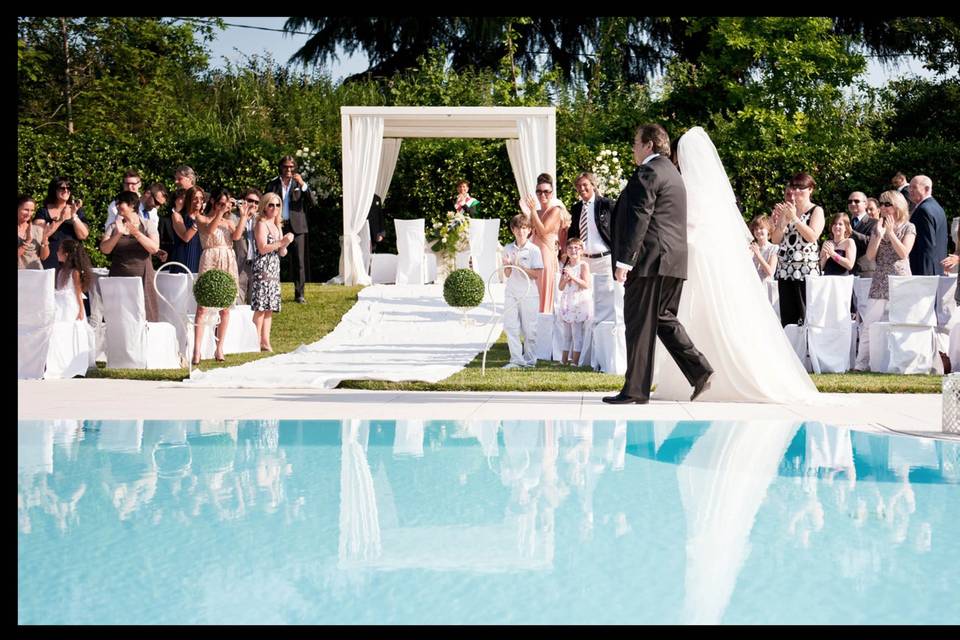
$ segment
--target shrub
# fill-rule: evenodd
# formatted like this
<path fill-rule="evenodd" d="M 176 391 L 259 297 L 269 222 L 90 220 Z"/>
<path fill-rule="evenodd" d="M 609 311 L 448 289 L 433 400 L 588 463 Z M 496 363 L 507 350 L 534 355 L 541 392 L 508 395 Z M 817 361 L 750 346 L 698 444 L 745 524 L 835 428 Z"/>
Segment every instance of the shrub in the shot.
<path fill-rule="evenodd" d="M 194 295 L 198 306 L 213 308 L 225 308 L 233 305 L 237 295 L 237 286 L 232 276 L 227 272 L 216 269 L 211 269 L 199 276 L 194 285 Z"/>
<path fill-rule="evenodd" d="M 482 278 L 475 272 L 469 269 L 456 269 L 445 279 L 443 290 L 444 300 L 452 307 L 476 307 L 483 301 L 485 287 Z"/>

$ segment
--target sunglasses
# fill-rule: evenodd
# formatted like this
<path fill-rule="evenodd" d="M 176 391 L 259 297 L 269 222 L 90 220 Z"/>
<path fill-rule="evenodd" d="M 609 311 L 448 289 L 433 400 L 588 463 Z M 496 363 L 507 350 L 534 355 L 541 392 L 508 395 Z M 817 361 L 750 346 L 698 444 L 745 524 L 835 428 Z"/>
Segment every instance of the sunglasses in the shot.
<path fill-rule="evenodd" d="M 279 204 L 271 202 L 266 205 L 266 208 L 276 208 L 282 206 Z"/>
<path fill-rule="evenodd" d="M 850 199 L 849 198 L 848 203 L 854 203 L 854 204 L 862 202 L 861 200 L 857 199 Z"/>
<path fill-rule="evenodd" d="M 537 189 L 536 192 L 536 194 L 551 194 L 552 192 L 552 190 L 543 190 Z"/>
<path fill-rule="evenodd" d="M 250 204 L 259 205 L 260 201 L 256 199 L 249 198 L 245 198 L 245 202 L 249 203 Z"/>
<path fill-rule="evenodd" d="M 880 203 L 879 201 L 879 205 L 883 207 L 892 207 L 894 206 L 893 203 L 885 201 L 881 201 Z"/>
<path fill-rule="evenodd" d="M 58 192 L 59 191 L 71 191 L 71 187 L 67 185 L 62 185 L 57 187 Z"/>

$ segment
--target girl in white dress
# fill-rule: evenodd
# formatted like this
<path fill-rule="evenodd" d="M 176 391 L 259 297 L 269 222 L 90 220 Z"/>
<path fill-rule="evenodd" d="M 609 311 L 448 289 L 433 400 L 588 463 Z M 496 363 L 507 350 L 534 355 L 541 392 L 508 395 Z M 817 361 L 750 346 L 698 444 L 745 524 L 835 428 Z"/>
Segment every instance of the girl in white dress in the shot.
<path fill-rule="evenodd" d="M 60 267 L 57 274 L 55 295 L 56 309 L 56 321 L 82 321 L 86 320 L 83 302 L 83 294 L 89 289 L 92 279 L 92 267 L 90 259 L 82 244 L 78 241 L 71 239 L 66 239 L 57 247 L 57 256 Z"/>
<path fill-rule="evenodd" d="M 568 258 L 563 267 L 559 283 L 560 294 L 559 301 L 559 316 L 562 323 L 564 341 L 563 339 L 562 364 L 579 364 L 579 359 L 582 348 L 585 328 L 594 315 L 593 293 L 591 283 L 590 266 L 582 259 L 583 243 L 579 238 L 570 238 L 566 244 L 566 254 Z"/>

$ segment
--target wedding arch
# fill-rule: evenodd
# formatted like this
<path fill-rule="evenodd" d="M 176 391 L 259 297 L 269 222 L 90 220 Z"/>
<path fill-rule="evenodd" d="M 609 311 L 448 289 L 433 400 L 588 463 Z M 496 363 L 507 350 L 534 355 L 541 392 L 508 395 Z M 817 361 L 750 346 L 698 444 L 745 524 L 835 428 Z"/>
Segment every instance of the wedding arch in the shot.
<path fill-rule="evenodd" d="M 401 142 L 405 138 L 504 138 L 519 194 L 533 193 L 537 175 L 545 171 L 556 177 L 556 116 L 554 107 L 341 107 L 343 199 L 343 237 L 341 261 L 343 266 L 343 281 L 345 285 L 370 284 L 371 280 L 364 265 L 362 235 L 375 194 L 385 199 L 395 169 Z"/>

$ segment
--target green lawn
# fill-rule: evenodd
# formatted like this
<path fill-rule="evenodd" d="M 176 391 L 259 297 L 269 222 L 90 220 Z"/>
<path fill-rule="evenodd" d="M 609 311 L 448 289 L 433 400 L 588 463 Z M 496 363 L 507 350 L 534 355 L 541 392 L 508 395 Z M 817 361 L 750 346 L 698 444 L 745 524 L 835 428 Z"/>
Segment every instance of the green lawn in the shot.
<path fill-rule="evenodd" d="M 465 369 L 438 383 L 370 381 L 344 381 L 339 388 L 389 390 L 447 391 L 614 391 L 621 388 L 623 377 L 594 372 L 587 368 L 564 367 L 555 362 L 541 362 L 536 368 L 504 371 L 499 368 L 509 360 L 505 336 L 501 336 L 488 352 L 486 374 L 481 373 L 482 353 L 478 355 Z M 334 329 L 342 316 L 357 300 L 357 293 L 361 287 L 345 287 L 332 285 L 306 284 L 307 305 L 294 303 L 292 283 L 282 283 L 283 311 L 274 315 L 271 340 L 276 353 L 290 352 L 301 345 L 315 342 Z M 848 372 L 844 374 L 824 374 L 811 376 L 820 391 L 846 393 L 941 393 L 941 375 L 902 375 Z M 187 369 L 156 370 L 106 369 L 98 364 L 98 369 L 89 371 L 88 377 L 123 379 L 180 381 L 188 376 Z M 224 363 L 204 359 L 203 370 L 236 365 L 272 355 L 263 353 L 228 354 Z"/>

